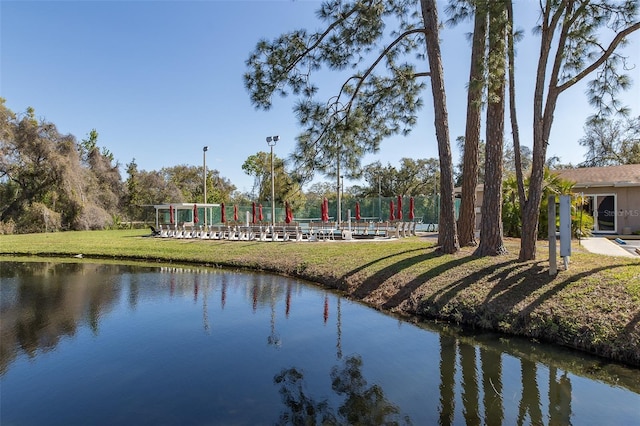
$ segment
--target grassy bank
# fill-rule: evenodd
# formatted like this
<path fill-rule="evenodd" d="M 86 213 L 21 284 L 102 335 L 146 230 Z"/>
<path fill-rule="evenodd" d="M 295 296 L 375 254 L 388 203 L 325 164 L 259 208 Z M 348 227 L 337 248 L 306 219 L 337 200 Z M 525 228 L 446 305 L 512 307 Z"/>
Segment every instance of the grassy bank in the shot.
<path fill-rule="evenodd" d="M 548 250 L 544 242 L 539 243 L 538 260 L 524 263 L 517 262 L 519 240 L 506 240 L 509 255 L 487 258 L 472 257 L 473 248 L 465 248 L 457 255 L 441 255 L 436 252 L 433 239 L 416 237 L 392 241 L 292 243 L 180 240 L 148 238 L 148 230 L 127 231 L 102 231 L 0 236 L 0 255 L 73 256 L 79 254 L 89 258 L 129 259 L 263 270 L 306 279 L 327 287 L 338 289 L 347 295 L 380 309 L 408 316 L 435 318 L 516 335 L 521 335 L 576 348 L 631 365 L 640 366 L 640 260 L 589 254 L 575 242 L 569 269 L 551 277 L 548 272 Z"/>

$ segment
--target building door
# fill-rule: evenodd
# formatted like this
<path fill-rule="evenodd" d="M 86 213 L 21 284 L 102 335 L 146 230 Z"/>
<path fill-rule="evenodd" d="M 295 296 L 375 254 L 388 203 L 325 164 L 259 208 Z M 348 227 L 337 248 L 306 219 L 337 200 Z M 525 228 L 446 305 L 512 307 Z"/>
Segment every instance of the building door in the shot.
<path fill-rule="evenodd" d="M 593 232 L 610 233 L 615 233 L 617 228 L 616 203 L 615 194 L 599 194 L 597 195 L 585 195 L 585 201 L 583 206 L 584 212 L 592 215 L 594 222 Z"/>

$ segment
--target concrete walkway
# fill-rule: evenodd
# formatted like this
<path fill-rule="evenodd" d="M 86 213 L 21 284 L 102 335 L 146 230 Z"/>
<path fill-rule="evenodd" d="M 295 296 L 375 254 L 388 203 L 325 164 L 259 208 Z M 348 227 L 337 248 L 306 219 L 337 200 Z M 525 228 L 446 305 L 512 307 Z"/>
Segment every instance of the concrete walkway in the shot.
<path fill-rule="evenodd" d="M 611 256 L 639 258 L 616 243 L 604 237 L 591 237 L 582 239 L 580 241 L 581 246 L 591 253 L 601 254 Z"/>

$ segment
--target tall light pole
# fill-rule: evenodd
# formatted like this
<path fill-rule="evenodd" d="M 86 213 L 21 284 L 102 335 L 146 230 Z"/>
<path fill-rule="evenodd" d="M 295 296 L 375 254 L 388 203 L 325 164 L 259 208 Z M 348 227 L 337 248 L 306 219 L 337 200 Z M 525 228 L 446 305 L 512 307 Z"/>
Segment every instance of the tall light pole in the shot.
<path fill-rule="evenodd" d="M 327 106 L 328 121 L 327 126 L 331 126 L 331 136 L 335 137 L 336 151 L 336 196 L 337 200 L 336 211 L 336 221 L 338 229 L 341 227 L 341 177 L 340 168 L 341 146 L 341 139 L 344 124 L 342 122 L 346 120 L 345 113 L 345 108 L 339 100 L 339 97 L 335 97 L 330 100 Z"/>
<path fill-rule="evenodd" d="M 266 139 L 267 144 L 270 146 L 271 152 L 271 208 L 272 214 L 271 216 L 272 228 L 275 227 L 275 192 L 274 165 L 273 148 L 279 140 L 279 136 L 268 136 Z"/>
<path fill-rule="evenodd" d="M 343 194 L 344 188 L 344 176 L 342 175 L 340 175 L 340 189 L 339 187 L 340 193 L 340 200 L 338 206 L 339 204 L 340 220 L 341 218 L 341 204 L 342 200 L 344 197 L 344 192 Z"/>
<path fill-rule="evenodd" d="M 204 204 L 208 203 L 207 202 L 207 181 L 206 177 L 207 173 L 206 164 L 206 153 L 208 149 L 208 146 L 204 146 L 203 149 L 203 199 Z M 207 210 L 206 205 L 204 208 L 204 221 L 203 223 L 205 227 L 207 224 Z"/>
<path fill-rule="evenodd" d="M 382 211 L 381 192 L 381 177 L 379 174 L 378 179 L 378 189 L 379 207 L 379 221 L 382 221 Z"/>
<path fill-rule="evenodd" d="M 337 225 L 338 229 L 340 229 L 341 221 L 341 207 L 340 184 L 340 177 L 341 179 L 340 170 L 340 162 L 339 143 L 337 143 L 336 146 L 338 150 L 337 153 L 337 168 L 336 172 L 337 176 L 337 210 L 336 215 Z"/>

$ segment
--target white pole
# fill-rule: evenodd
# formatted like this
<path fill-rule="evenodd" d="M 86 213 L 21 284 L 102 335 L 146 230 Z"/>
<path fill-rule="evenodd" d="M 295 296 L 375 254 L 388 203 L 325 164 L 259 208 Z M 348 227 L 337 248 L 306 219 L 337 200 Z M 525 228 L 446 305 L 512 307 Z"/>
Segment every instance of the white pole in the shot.
<path fill-rule="evenodd" d="M 203 195 L 203 199 L 204 197 L 203 203 L 205 204 L 204 211 L 204 219 L 203 223 L 206 228 L 207 222 L 207 210 L 206 206 L 207 200 L 207 195 L 206 162 L 206 153 L 208 149 L 208 146 L 204 146 L 203 149 L 203 188 L 204 186 Z"/>
<path fill-rule="evenodd" d="M 270 136 L 266 138 L 266 140 L 271 149 L 271 213 L 272 233 L 274 232 L 275 226 L 275 185 L 274 164 L 273 147 L 275 146 L 277 141 L 279 141 L 279 136 Z"/>
<path fill-rule="evenodd" d="M 548 198 L 548 229 L 549 251 L 549 274 L 553 276 L 557 274 L 557 260 L 556 233 L 556 229 L 555 220 L 556 216 L 555 199 L 555 195 L 550 195 Z"/>
<path fill-rule="evenodd" d="M 274 169 L 273 146 L 272 144 L 271 147 L 271 207 L 272 213 L 271 217 L 272 221 L 272 226 L 275 226 L 275 190 Z"/>
<path fill-rule="evenodd" d="M 337 228 L 340 229 L 341 223 L 341 205 L 340 182 L 340 157 L 339 152 L 338 150 L 337 157 L 337 167 L 336 171 L 337 175 L 337 209 L 336 216 L 337 224 Z M 339 147 L 337 143 L 337 147 L 339 150 Z"/>
<path fill-rule="evenodd" d="M 559 211 L 560 219 L 560 254 L 564 261 L 565 270 L 568 270 L 569 259 L 571 255 L 571 195 L 560 195 L 560 213 Z"/>

